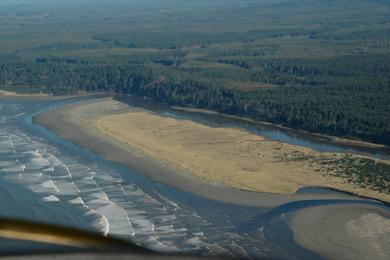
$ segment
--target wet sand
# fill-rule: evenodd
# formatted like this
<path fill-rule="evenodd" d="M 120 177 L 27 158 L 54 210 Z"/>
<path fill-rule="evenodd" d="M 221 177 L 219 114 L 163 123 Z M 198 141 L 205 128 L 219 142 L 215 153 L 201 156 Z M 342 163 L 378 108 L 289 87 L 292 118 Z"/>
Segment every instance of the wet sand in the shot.
<path fill-rule="evenodd" d="M 104 115 L 109 115 L 118 116 L 124 113 L 132 112 L 137 113 L 146 113 L 145 110 L 137 108 L 130 108 L 125 104 L 113 100 L 109 98 L 79 102 L 62 108 L 40 114 L 34 118 L 35 122 L 44 126 L 55 132 L 59 136 L 72 141 L 80 146 L 85 147 L 101 155 L 110 160 L 121 163 L 134 170 L 141 173 L 155 181 L 164 183 L 175 187 L 181 190 L 209 198 L 231 203 L 249 206 L 264 207 L 273 207 L 290 201 L 310 199 L 360 199 L 346 194 L 291 194 L 292 190 L 290 190 L 290 194 L 276 194 L 267 192 L 255 192 L 244 190 L 248 188 L 235 187 L 229 183 L 218 181 L 218 179 L 212 180 L 205 178 L 200 178 L 192 174 L 184 168 L 177 167 L 168 161 L 157 158 L 146 153 L 137 147 L 131 146 L 115 138 L 110 137 L 98 130 L 91 121 Z M 288 166 L 285 170 L 289 170 Z"/>
<path fill-rule="evenodd" d="M 227 132 L 221 129 L 211 134 L 209 128 L 185 120 L 186 126 L 179 129 L 169 124 L 178 125 L 175 119 L 163 118 L 139 108 L 135 108 L 108 98 L 77 102 L 58 109 L 41 113 L 34 118 L 34 122 L 40 124 L 54 132 L 61 137 L 70 140 L 79 146 L 87 148 L 113 161 L 118 162 L 146 176 L 155 181 L 170 185 L 178 189 L 212 199 L 241 205 L 266 208 L 276 207 L 289 202 L 301 200 L 332 199 L 340 199 L 353 200 L 358 203 L 347 203 L 323 206 L 309 207 L 294 212 L 289 224 L 293 232 L 295 241 L 303 247 L 329 259 L 388 259 L 389 254 L 390 220 L 389 210 L 367 204 L 359 203 L 360 198 L 346 194 L 336 193 L 280 194 L 248 191 L 228 186 L 234 184 L 217 180 L 211 181 L 205 176 L 195 176 L 184 167 L 170 162 L 169 158 L 158 157 L 156 151 L 147 150 L 143 145 L 159 141 L 153 138 L 161 139 L 172 129 L 176 129 L 176 138 L 180 137 L 187 141 L 188 135 L 181 136 L 189 129 L 191 133 L 196 128 L 199 133 L 206 131 L 198 137 L 203 140 L 210 138 L 221 143 L 220 138 L 236 138 L 244 136 L 246 141 L 258 143 L 266 142 L 260 137 L 251 137 L 237 129 L 231 129 Z M 138 138 L 126 142 L 117 136 L 130 134 Z M 120 129 L 119 124 L 124 130 L 111 137 L 113 129 Z M 226 152 L 230 142 L 222 142 L 223 146 L 222 151 Z M 150 124 L 153 120 L 160 125 L 160 130 Z M 179 148 L 179 153 L 183 153 L 176 144 L 172 144 L 173 140 L 169 140 L 175 150 Z M 169 123 L 161 129 L 162 120 Z M 135 140 L 141 141 L 137 147 Z M 290 167 L 286 165 L 285 174 Z M 234 161 L 228 154 L 227 159 Z M 133 126 L 139 127 L 144 131 L 139 130 Z M 163 145 L 158 148 L 162 149 L 167 145 Z M 206 149 L 211 151 L 216 149 Z M 278 170 L 283 169 L 278 166 Z"/>
<path fill-rule="evenodd" d="M 311 250 L 328 259 L 390 259 L 390 211 L 367 205 L 343 204 L 344 205 L 321 206 L 313 207 L 297 211 L 293 216 L 290 224 L 294 234 L 294 240 L 299 244 L 307 249 Z"/>

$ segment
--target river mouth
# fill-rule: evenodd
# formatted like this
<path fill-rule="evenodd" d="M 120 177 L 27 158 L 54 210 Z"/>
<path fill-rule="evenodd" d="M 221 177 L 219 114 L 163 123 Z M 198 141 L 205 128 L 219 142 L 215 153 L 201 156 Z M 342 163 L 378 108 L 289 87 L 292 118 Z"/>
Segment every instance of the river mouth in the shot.
<path fill-rule="evenodd" d="M 15 209 L 8 215 L 22 218 L 26 208 L 38 220 L 81 227 L 136 241 L 152 249 L 165 252 L 176 251 L 210 255 L 222 255 L 258 257 L 315 259 L 321 257 L 295 244 L 289 224 L 289 216 L 299 209 L 321 205 L 346 204 L 353 203 L 372 206 L 389 210 L 385 204 L 376 201 L 357 198 L 335 191 L 318 188 L 304 188 L 297 193 L 316 194 L 330 194 L 340 196 L 340 200 L 308 200 L 295 204 L 281 205 L 277 209 L 242 206 L 215 201 L 178 190 L 168 185 L 148 179 L 141 172 L 137 172 L 117 163 L 112 162 L 90 151 L 58 137 L 50 131 L 32 123 L 32 116 L 40 112 L 77 101 L 78 99 L 72 100 L 39 102 L 29 101 L 9 101 L 1 103 L 1 132 L 0 159 L 2 163 L 0 173 L 2 191 L 5 195 L 3 205 Z M 28 207 L 24 201 L 27 196 L 37 202 L 34 207 Z M 10 188 L 8 183 L 24 188 L 17 192 Z M 67 214 L 54 214 L 54 212 L 67 212 Z"/>

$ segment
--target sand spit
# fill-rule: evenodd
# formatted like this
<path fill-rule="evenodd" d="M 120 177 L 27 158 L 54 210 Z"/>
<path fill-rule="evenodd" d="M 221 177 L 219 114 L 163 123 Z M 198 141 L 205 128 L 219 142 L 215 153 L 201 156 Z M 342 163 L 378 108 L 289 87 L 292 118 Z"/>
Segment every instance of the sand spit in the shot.
<path fill-rule="evenodd" d="M 291 221 L 291 225 L 294 235 L 294 239 L 297 243 L 310 250 L 314 251 L 327 259 L 390 259 L 390 216 L 389 212 L 372 206 L 351 204 L 344 205 L 320 206 L 300 210 L 294 214 Z"/>
<path fill-rule="evenodd" d="M 380 193 L 367 189 L 360 188 L 338 177 L 321 174 L 320 166 L 303 160 L 289 160 L 288 156 L 298 153 L 313 156 L 321 154 L 310 149 L 268 140 L 241 129 L 225 128 L 214 128 L 189 121 L 163 117 L 143 109 L 130 107 L 123 103 L 106 98 L 80 102 L 63 108 L 43 113 L 36 117 L 35 121 L 49 128 L 62 137 L 72 140 L 81 145 L 101 154 L 107 158 L 124 164 L 158 181 L 164 182 L 183 190 L 215 199 L 253 206 L 274 206 L 296 199 L 313 199 L 315 195 L 306 196 L 305 194 L 292 195 L 298 188 L 306 186 L 318 186 L 334 188 L 390 202 L 390 195 Z M 316 195 L 320 198 L 340 198 L 341 195 Z M 345 198 L 353 198 L 346 194 Z"/>
<path fill-rule="evenodd" d="M 268 140 L 241 129 L 225 128 L 214 128 L 189 121 L 163 117 L 149 112 L 135 110 L 120 113 L 104 115 L 87 119 L 88 123 L 94 125 L 98 130 L 111 138 L 127 145 L 153 158 L 166 162 L 176 168 L 194 175 L 214 184 L 221 184 L 240 189 L 260 192 L 293 194 L 302 186 L 318 186 L 334 188 L 382 199 L 389 201 L 390 197 L 368 190 L 359 188 L 347 183 L 343 179 L 324 175 L 319 171 L 320 165 L 313 165 L 311 161 L 281 160 L 281 158 L 298 153 L 318 158 L 320 154 L 310 149 Z"/>
<path fill-rule="evenodd" d="M 110 160 L 121 163 L 153 180 L 171 185 L 181 190 L 213 199 L 242 205 L 260 207 L 275 207 L 289 202 L 301 200 L 334 199 L 354 200 L 354 202 L 304 208 L 295 212 L 288 220 L 297 243 L 321 256 L 331 259 L 388 259 L 390 230 L 388 209 L 366 204 L 358 198 L 347 194 L 333 193 L 321 193 L 293 194 L 297 188 L 304 186 L 320 186 L 331 187 L 389 201 L 389 195 L 376 193 L 367 189 L 362 189 L 337 177 L 323 175 L 319 165 L 296 159 L 296 154 L 314 156 L 338 156 L 338 155 L 319 153 L 309 149 L 267 140 L 259 136 L 253 135 L 241 129 L 225 128 L 214 128 L 188 121 L 162 117 L 152 112 L 126 105 L 108 98 L 77 102 L 55 110 L 45 112 L 35 117 L 34 121 L 50 129 L 61 137 L 68 139 L 101 155 Z M 77 199 L 73 203 L 81 203 Z M 144 226 L 143 221 L 139 226 Z"/>

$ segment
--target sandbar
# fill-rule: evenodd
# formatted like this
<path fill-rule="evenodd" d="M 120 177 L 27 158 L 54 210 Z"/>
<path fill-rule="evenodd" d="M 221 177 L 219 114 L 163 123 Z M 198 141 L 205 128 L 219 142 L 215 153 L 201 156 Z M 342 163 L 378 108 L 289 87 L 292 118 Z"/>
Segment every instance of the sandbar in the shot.
<path fill-rule="evenodd" d="M 107 98 L 101 98 L 76 103 L 37 115 L 33 121 L 50 129 L 60 136 L 102 155 L 106 158 L 123 164 L 156 181 L 168 184 L 182 190 L 213 199 L 249 206 L 272 207 L 294 200 L 309 199 L 359 199 L 347 194 L 294 194 L 301 187 L 310 186 L 329 187 L 390 202 L 390 196 L 354 186 L 341 178 L 322 175 L 313 169 L 317 167 L 304 162 L 283 160 L 279 154 L 293 153 L 297 150 L 309 154 L 316 154 L 313 150 L 268 140 L 249 133 L 243 129 L 225 128 L 214 128 L 186 120 L 180 120 L 166 117 Z"/>
<path fill-rule="evenodd" d="M 290 225 L 293 231 L 295 241 L 302 246 L 317 253 L 327 259 L 390 259 L 390 214 L 388 210 L 368 205 L 356 204 L 344 204 L 342 205 L 320 206 L 303 209 L 296 212 L 291 219 Z"/>

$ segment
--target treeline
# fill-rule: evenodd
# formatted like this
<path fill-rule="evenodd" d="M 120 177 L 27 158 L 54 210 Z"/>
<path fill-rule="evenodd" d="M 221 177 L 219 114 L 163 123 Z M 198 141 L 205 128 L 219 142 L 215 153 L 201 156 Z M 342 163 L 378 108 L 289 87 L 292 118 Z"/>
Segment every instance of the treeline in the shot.
<path fill-rule="evenodd" d="M 242 91 L 217 87 L 197 81 L 187 80 L 179 83 L 165 82 L 157 85 L 141 87 L 137 93 L 157 98 L 172 105 L 189 106 L 214 110 L 224 113 L 248 117 L 257 120 L 272 122 L 295 128 L 338 136 L 353 137 L 379 143 L 390 144 L 390 108 L 389 104 L 390 96 L 389 87 L 380 87 L 373 89 L 369 87 L 362 87 L 353 89 L 347 88 L 341 89 L 337 87 L 318 88 L 308 87 L 295 87 L 250 91 Z"/>
<path fill-rule="evenodd" d="M 214 56 L 203 58 L 205 60 L 234 65 L 252 73 L 251 80 L 254 81 L 267 82 L 282 85 L 305 85 L 316 86 L 339 85 L 342 87 L 346 85 L 370 85 L 375 87 L 379 84 L 387 84 L 390 78 L 390 55 L 386 54 L 378 55 L 347 55 L 329 58 L 320 57 L 306 58 L 262 58 L 251 56 L 239 56 L 242 52 L 238 49 L 237 52 L 230 52 L 228 56 Z"/>
<path fill-rule="evenodd" d="M 59 59 L 51 60 L 37 59 L 37 62 L 19 62 L 0 64 L 0 84 L 9 88 L 16 88 L 20 91 L 41 91 L 57 95 L 75 92 L 79 90 L 88 91 L 110 91 L 118 93 L 131 93 L 132 90 L 151 83 L 158 79 L 157 72 L 149 67 L 141 65 L 130 65 L 122 64 L 114 65 L 85 61 L 77 61 L 73 59 Z"/>
<path fill-rule="evenodd" d="M 312 66 L 307 62 L 305 67 L 298 65 L 291 69 L 291 64 L 278 65 L 274 63 L 268 66 L 276 68 L 263 73 L 283 73 L 288 85 L 274 88 L 245 91 L 239 89 L 227 88 L 220 81 L 205 77 L 198 72 L 154 65 L 136 65 L 123 62 L 105 62 L 70 59 L 45 59 L 41 58 L 34 61 L 20 61 L 0 63 L 0 85 L 21 90 L 26 86 L 28 91 L 34 90 L 61 94 L 79 90 L 92 91 L 111 91 L 117 93 L 133 94 L 152 97 L 172 105 L 209 109 L 221 112 L 284 125 L 309 131 L 333 135 L 357 138 L 378 143 L 390 145 L 390 80 L 380 76 L 374 77 L 370 75 L 383 75 L 387 73 L 386 68 L 374 69 L 371 74 L 365 70 L 364 78 L 359 77 L 354 81 L 348 77 L 356 71 L 346 72 L 340 70 L 340 77 L 325 78 L 320 86 L 305 84 L 299 84 L 289 79 L 296 76 Z M 330 75 L 318 66 L 319 72 L 307 70 L 309 75 Z"/>

